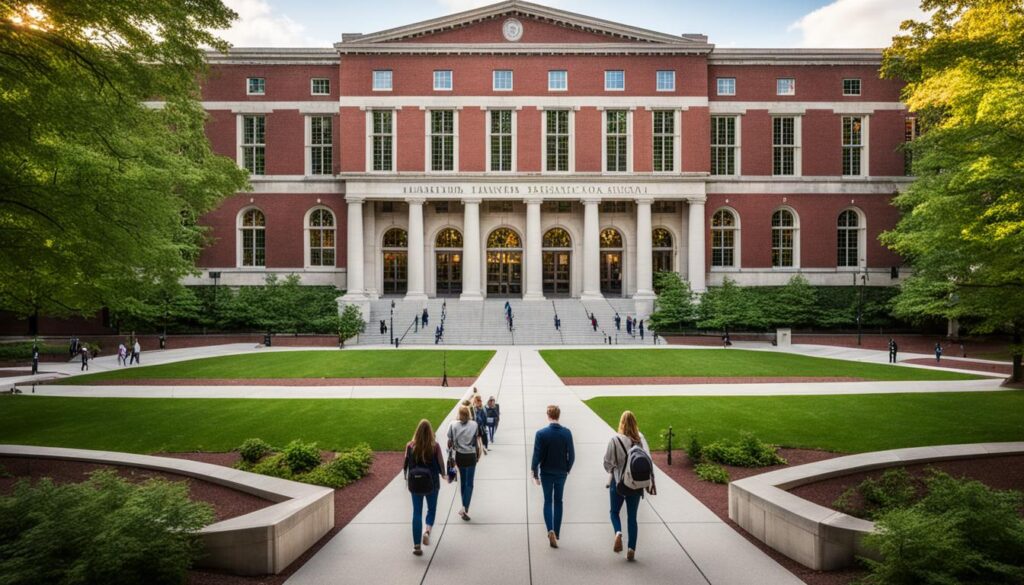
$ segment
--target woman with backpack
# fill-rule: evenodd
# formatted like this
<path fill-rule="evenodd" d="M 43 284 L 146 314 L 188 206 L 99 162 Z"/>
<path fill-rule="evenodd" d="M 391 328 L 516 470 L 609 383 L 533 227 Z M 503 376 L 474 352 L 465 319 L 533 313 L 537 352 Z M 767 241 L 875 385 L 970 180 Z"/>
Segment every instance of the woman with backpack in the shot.
<path fill-rule="evenodd" d="M 626 503 L 628 538 L 626 561 L 634 561 L 638 534 L 637 518 L 639 505 L 645 488 L 650 495 L 657 495 L 654 480 L 653 465 L 648 444 L 644 436 L 639 431 L 635 415 L 629 410 L 622 412 L 617 433 L 609 442 L 604 459 L 604 469 L 611 474 L 609 484 L 610 506 L 610 518 L 615 535 L 613 549 L 616 554 L 622 551 L 622 531 L 620 513 L 623 503 Z"/>
<path fill-rule="evenodd" d="M 448 433 L 448 447 L 454 449 L 460 484 L 462 507 L 459 512 L 460 517 L 465 521 L 469 521 L 470 517 L 468 513 L 472 497 L 476 464 L 483 451 L 479 428 L 476 422 L 472 420 L 469 406 L 459 406 L 458 415 L 458 421 L 451 424 Z"/>
<path fill-rule="evenodd" d="M 471 413 L 474 421 L 476 422 L 482 443 L 484 453 L 487 453 L 489 446 L 489 437 L 487 431 L 487 426 L 486 413 L 483 405 L 482 396 L 474 393 L 471 405 Z"/>
<path fill-rule="evenodd" d="M 434 433 L 430 422 L 424 419 L 418 424 L 412 440 L 407 444 L 403 469 L 412 498 L 413 508 L 412 528 L 414 545 L 413 555 L 422 556 L 421 541 L 424 546 L 430 544 L 430 533 L 435 519 L 440 485 L 440 478 L 445 469 L 445 464 L 440 446 L 436 442 Z M 423 503 L 425 499 L 427 504 L 426 529 L 423 531 Z"/>
<path fill-rule="evenodd" d="M 496 431 L 500 418 L 500 405 L 497 404 L 494 396 L 490 396 L 485 407 L 485 419 L 488 438 L 490 443 L 493 444 Z"/>

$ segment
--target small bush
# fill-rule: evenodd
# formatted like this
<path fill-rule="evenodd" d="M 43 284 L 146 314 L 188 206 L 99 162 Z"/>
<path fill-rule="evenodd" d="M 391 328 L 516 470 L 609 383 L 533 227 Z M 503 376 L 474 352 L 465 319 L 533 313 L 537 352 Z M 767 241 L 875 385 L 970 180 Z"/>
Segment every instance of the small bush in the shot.
<path fill-rule="evenodd" d="M 237 467 L 246 471 L 286 479 L 293 479 L 295 475 L 285 461 L 283 453 L 276 453 L 266 457 L 254 465 L 249 465 L 241 462 Z"/>
<path fill-rule="evenodd" d="M 250 438 L 243 442 L 238 450 L 243 461 L 250 464 L 254 464 L 273 451 L 272 445 L 258 438 Z"/>
<path fill-rule="evenodd" d="M 0 344 L 0 360 L 30 360 L 32 356 L 33 342 L 22 342 L 4 343 Z M 68 356 L 68 345 L 59 345 L 45 344 L 39 343 L 38 348 L 41 356 Z"/>
<path fill-rule="evenodd" d="M 321 462 L 321 455 L 315 443 L 304 443 L 298 440 L 294 440 L 285 446 L 281 453 L 285 464 L 293 474 L 298 474 L 307 472 L 318 466 Z"/>
<path fill-rule="evenodd" d="M 695 471 L 697 475 L 701 480 L 713 483 L 722 484 L 726 484 L 730 482 L 730 477 L 727 471 L 722 466 L 710 463 L 700 463 L 695 466 Z"/>
<path fill-rule="evenodd" d="M 775 465 L 786 464 L 786 461 L 777 454 L 777 447 L 760 441 L 753 434 L 744 433 L 740 441 L 720 440 L 709 444 L 703 447 L 702 453 L 705 460 L 727 465 L 742 467 L 762 467 Z"/>
<path fill-rule="evenodd" d="M 834 509 L 858 517 L 872 520 L 893 509 L 910 507 L 918 500 L 919 489 L 911 475 L 903 468 L 888 469 L 877 479 L 867 478 L 858 485 L 845 490 L 833 504 Z"/>
<path fill-rule="evenodd" d="M 686 450 L 686 452 L 691 462 L 695 464 L 700 463 L 703 459 L 703 445 L 698 435 L 691 431 L 689 435 Z"/>

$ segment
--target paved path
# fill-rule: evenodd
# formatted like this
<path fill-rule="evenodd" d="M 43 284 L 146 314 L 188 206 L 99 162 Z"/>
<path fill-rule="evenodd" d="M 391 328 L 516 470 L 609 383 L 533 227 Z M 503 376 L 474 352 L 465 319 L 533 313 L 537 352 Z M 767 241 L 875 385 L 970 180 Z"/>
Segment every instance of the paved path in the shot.
<path fill-rule="evenodd" d="M 584 401 L 597 396 L 765 396 L 911 393 L 971 392 L 1012 391 L 1016 389 L 1002 386 L 1002 379 L 991 378 L 982 380 L 869 382 L 784 383 L 710 384 L 614 385 L 567 386 L 567 389 Z"/>
<path fill-rule="evenodd" d="M 347 526 L 287 581 L 288 585 L 350 584 L 380 583 L 407 585 L 466 583 L 552 585 L 623 583 L 658 584 L 662 583 L 796 585 L 802 582 L 744 539 L 671 479 L 658 472 L 659 495 L 642 502 L 637 562 L 632 564 L 611 551 L 613 534 L 608 519 L 606 476 L 602 466 L 603 454 L 612 430 L 564 386 L 533 349 L 501 348 L 477 383 L 484 395 L 496 394 L 502 406 L 503 417 L 494 448 L 478 467 L 470 523 L 458 519 L 457 484 L 443 486 L 432 541 L 421 558 L 411 555 L 410 497 L 400 475 Z M 544 409 L 551 402 L 562 407 L 562 422 L 573 430 L 578 460 L 566 486 L 561 548 L 549 549 L 540 508 L 541 493 L 527 477 L 534 431 L 545 424 Z"/>

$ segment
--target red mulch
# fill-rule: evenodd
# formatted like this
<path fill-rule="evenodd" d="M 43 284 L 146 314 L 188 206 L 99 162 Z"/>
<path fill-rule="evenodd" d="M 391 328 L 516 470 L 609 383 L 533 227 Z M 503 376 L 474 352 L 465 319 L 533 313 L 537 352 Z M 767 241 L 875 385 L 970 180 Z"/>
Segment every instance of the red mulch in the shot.
<path fill-rule="evenodd" d="M 293 386 L 297 387 L 320 386 L 441 386 L 441 378 L 260 378 L 255 379 L 129 379 L 86 381 L 78 382 L 83 385 L 150 386 Z M 471 385 L 476 378 L 462 377 L 448 377 L 449 386 L 462 387 Z"/>
<path fill-rule="evenodd" d="M 943 368 L 968 370 L 1006 375 L 1012 374 L 1012 364 L 999 364 L 982 362 L 960 359 L 949 359 L 936 363 L 934 359 L 930 358 L 914 358 L 916 359 L 901 360 L 901 363 L 905 363 Z"/>
<path fill-rule="evenodd" d="M 567 385 L 574 386 L 605 385 L 660 385 L 683 384 L 729 384 L 752 383 L 804 383 L 827 382 L 860 382 L 865 380 L 854 377 L 562 377 L 562 382 Z"/>

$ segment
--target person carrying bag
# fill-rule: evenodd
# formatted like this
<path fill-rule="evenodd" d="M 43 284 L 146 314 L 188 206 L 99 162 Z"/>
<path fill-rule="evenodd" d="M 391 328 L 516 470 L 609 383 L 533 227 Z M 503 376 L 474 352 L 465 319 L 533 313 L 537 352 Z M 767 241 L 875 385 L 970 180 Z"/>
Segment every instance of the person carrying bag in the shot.
<path fill-rule="evenodd" d="M 621 416 L 617 434 L 609 440 L 604 459 L 604 468 L 610 475 L 608 486 L 610 502 L 610 518 L 615 534 L 613 548 L 613 552 L 618 553 L 622 551 L 622 531 L 620 515 L 622 504 L 626 504 L 628 537 L 626 561 L 634 561 L 639 527 L 637 520 L 639 505 L 645 490 L 651 495 L 656 495 L 653 461 L 645 437 L 639 432 L 635 415 L 630 411 L 624 411 Z"/>
<path fill-rule="evenodd" d="M 414 545 L 413 555 L 422 556 L 421 545 L 430 545 L 430 533 L 435 520 L 440 486 L 440 478 L 445 466 L 440 447 L 436 442 L 434 433 L 429 421 L 423 419 L 418 425 L 413 438 L 406 447 L 403 471 L 412 500 L 413 506 L 412 528 Z M 427 504 L 426 527 L 422 532 L 424 500 Z"/>
<path fill-rule="evenodd" d="M 462 504 L 459 514 L 464 521 L 470 521 L 469 510 L 473 492 L 473 486 L 476 466 L 479 459 L 484 453 L 478 425 L 472 418 L 469 406 L 462 405 L 458 410 L 458 421 L 451 424 L 448 431 L 448 447 L 454 450 L 460 485 L 460 492 Z"/>

